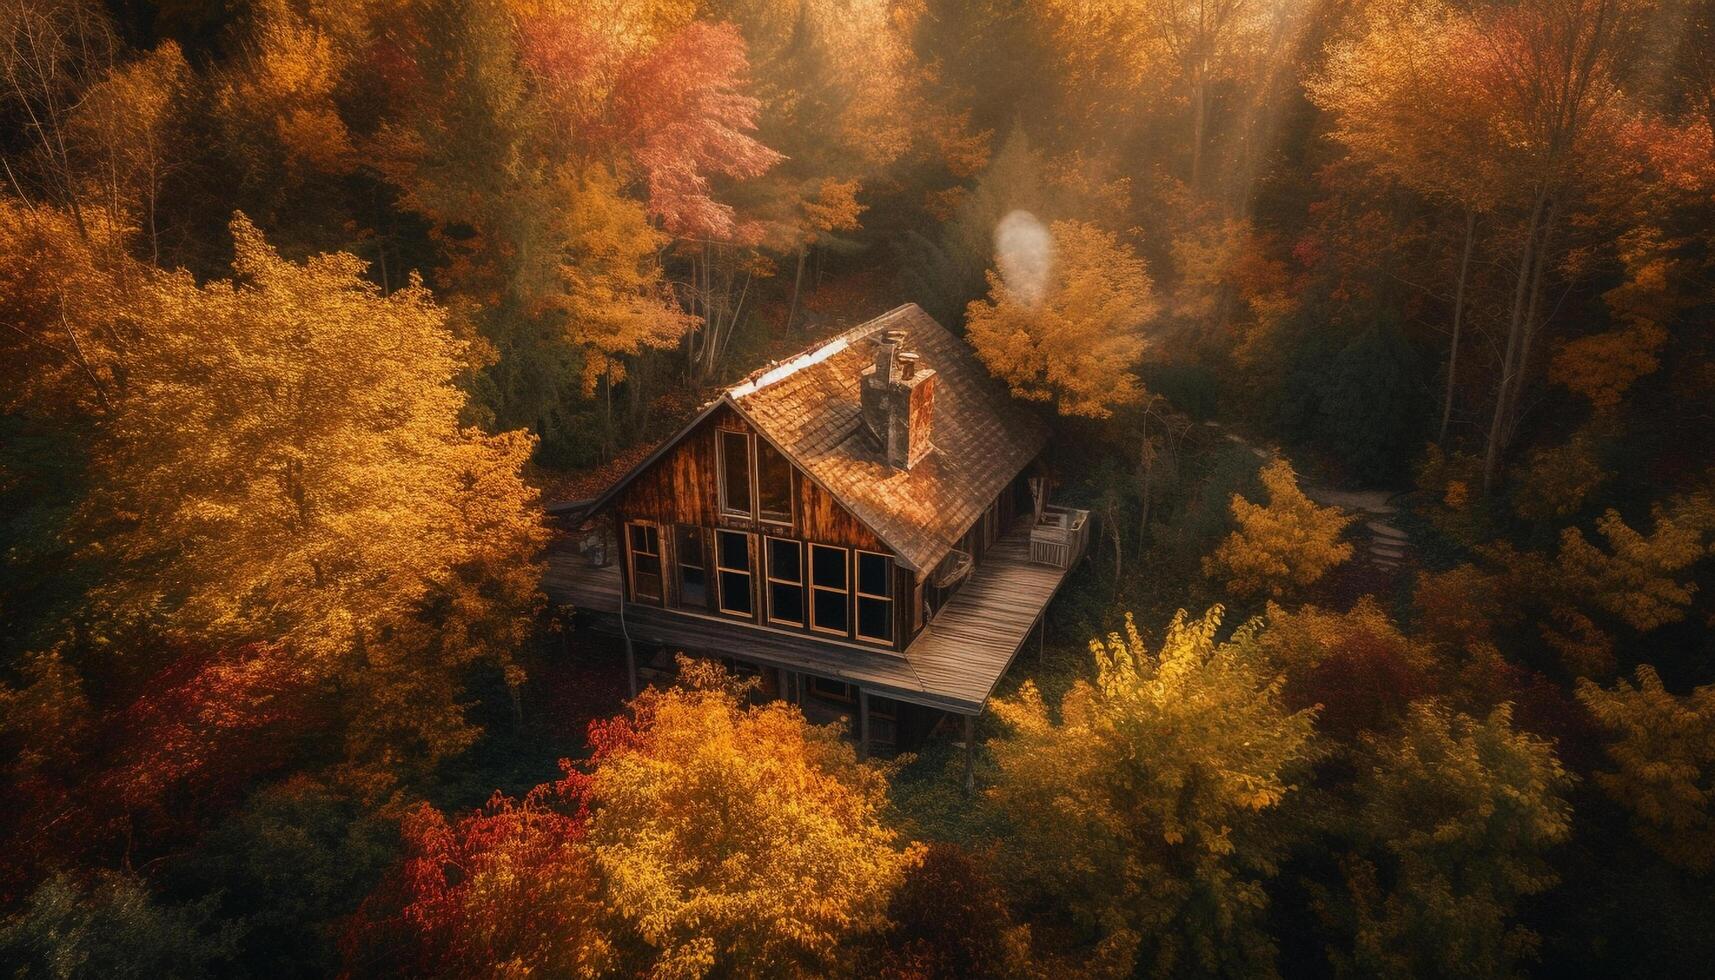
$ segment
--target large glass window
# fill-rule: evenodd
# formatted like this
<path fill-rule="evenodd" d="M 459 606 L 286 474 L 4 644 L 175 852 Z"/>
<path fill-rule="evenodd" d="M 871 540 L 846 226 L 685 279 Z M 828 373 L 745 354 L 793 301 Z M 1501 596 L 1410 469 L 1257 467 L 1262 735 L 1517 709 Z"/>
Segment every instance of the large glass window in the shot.
<path fill-rule="evenodd" d="M 892 562 L 887 555 L 858 551 L 856 555 L 856 581 L 857 635 L 862 639 L 892 644 L 893 638 Z"/>
<path fill-rule="evenodd" d="M 803 545 L 797 541 L 771 537 L 766 539 L 768 613 L 769 621 L 797 626 L 804 626 Z"/>
<path fill-rule="evenodd" d="M 753 613 L 752 584 L 752 563 L 750 549 L 751 534 L 717 529 L 716 561 L 719 592 L 719 607 L 721 612 L 749 618 Z"/>
<path fill-rule="evenodd" d="M 680 607 L 705 612 L 709 607 L 708 572 L 703 530 L 695 526 L 680 525 L 676 528 L 675 547 L 679 576 L 679 589 L 678 602 Z"/>
<path fill-rule="evenodd" d="M 662 569 L 658 528 L 652 525 L 641 523 L 631 523 L 627 525 L 631 579 L 632 601 L 660 603 L 662 596 Z"/>
<path fill-rule="evenodd" d="M 792 467 L 789 461 L 771 445 L 764 440 L 758 439 L 756 443 L 757 461 L 757 492 L 759 516 L 762 520 L 782 524 L 791 524 L 793 518 Z"/>
<path fill-rule="evenodd" d="M 843 548 L 811 544 L 812 607 L 812 628 L 821 631 L 850 635 L 850 582 L 848 564 L 848 551 Z"/>
<path fill-rule="evenodd" d="M 720 478 L 720 505 L 722 512 L 747 517 L 752 515 L 751 464 L 750 454 L 751 436 L 747 433 L 720 429 L 718 435 Z"/>

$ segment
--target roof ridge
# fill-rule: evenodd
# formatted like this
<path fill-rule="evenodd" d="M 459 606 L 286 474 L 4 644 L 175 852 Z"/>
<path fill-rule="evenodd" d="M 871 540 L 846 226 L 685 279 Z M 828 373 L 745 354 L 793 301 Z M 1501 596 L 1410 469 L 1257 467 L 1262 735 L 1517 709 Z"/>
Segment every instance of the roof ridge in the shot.
<path fill-rule="evenodd" d="M 907 302 L 844 330 L 815 344 L 810 345 L 787 357 L 770 363 L 753 371 L 725 390 L 725 394 L 735 399 L 747 396 L 806 367 L 831 357 L 854 341 L 875 332 L 887 322 L 918 306 L 914 303 Z"/>

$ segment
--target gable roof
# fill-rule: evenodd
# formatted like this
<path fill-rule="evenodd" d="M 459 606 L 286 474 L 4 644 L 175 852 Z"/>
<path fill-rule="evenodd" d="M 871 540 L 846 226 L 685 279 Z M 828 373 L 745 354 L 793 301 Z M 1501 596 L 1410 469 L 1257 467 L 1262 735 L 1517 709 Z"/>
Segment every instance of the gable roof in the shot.
<path fill-rule="evenodd" d="M 914 304 L 906 304 L 846 331 L 791 358 L 758 371 L 733 386 L 587 508 L 590 512 L 606 504 L 615 493 L 703 422 L 721 404 L 730 405 L 811 479 L 820 484 L 915 571 L 923 572 L 935 566 L 1013 478 L 1040 452 L 1047 439 L 1045 425 L 1013 400 L 989 374 L 969 347 Z M 935 450 L 909 469 L 894 469 L 860 423 L 861 370 L 873 362 L 875 342 L 888 330 L 906 330 L 904 349 L 920 353 L 922 365 L 937 372 L 931 440 Z"/>
<path fill-rule="evenodd" d="M 737 409 L 809 475 L 831 493 L 917 572 L 933 568 L 1001 491 L 1039 453 L 1046 441 L 1046 427 L 1009 397 L 966 345 L 914 304 L 907 304 L 851 329 L 816 348 L 734 386 L 727 394 Z M 923 365 L 937 372 L 931 440 L 935 450 L 909 469 L 893 468 L 860 423 L 860 372 L 874 361 L 874 344 L 888 329 L 908 332 L 903 348 L 920 353 Z"/>

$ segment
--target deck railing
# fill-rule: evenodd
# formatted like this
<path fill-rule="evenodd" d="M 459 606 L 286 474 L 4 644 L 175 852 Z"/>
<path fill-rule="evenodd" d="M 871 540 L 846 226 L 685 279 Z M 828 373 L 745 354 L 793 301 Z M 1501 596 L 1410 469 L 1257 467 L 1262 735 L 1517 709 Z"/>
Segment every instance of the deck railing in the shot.
<path fill-rule="evenodd" d="M 1090 511 L 1051 505 L 1047 505 L 1036 525 L 1031 529 L 1030 558 L 1032 562 L 1068 569 L 1082 557 L 1088 544 Z"/>

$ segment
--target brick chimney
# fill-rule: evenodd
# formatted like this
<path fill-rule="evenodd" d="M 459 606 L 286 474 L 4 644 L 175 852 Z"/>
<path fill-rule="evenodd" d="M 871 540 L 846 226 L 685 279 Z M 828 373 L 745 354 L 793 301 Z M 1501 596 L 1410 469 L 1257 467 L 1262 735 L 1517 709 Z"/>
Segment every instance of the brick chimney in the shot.
<path fill-rule="evenodd" d="M 932 449 L 931 437 L 936 376 L 934 369 L 921 366 L 919 354 L 903 350 L 906 334 L 903 330 L 888 330 L 875 343 L 874 363 L 862 371 L 861 390 L 862 418 L 865 426 L 882 448 L 888 464 L 898 469 L 910 469 Z"/>

